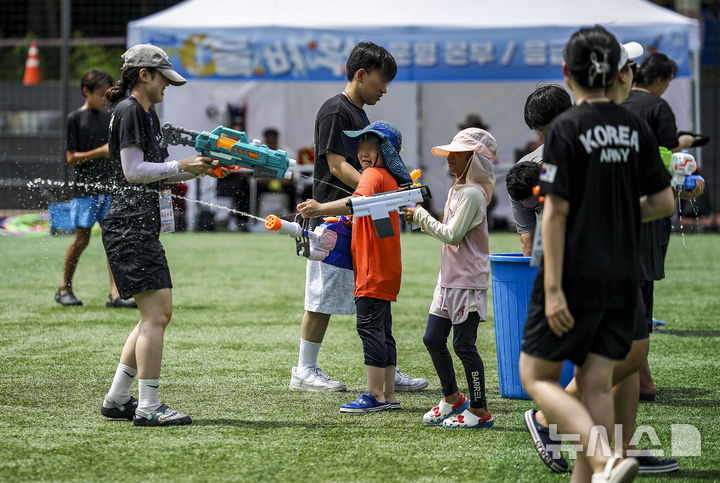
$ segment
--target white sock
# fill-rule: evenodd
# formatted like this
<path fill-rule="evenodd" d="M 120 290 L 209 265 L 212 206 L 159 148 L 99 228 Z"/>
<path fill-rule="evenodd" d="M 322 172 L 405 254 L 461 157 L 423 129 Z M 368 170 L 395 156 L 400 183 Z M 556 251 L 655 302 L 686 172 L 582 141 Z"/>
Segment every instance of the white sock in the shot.
<path fill-rule="evenodd" d="M 130 398 L 130 388 L 137 374 L 137 369 L 131 367 L 124 364 L 119 364 L 116 371 L 111 387 L 108 393 L 108 397 L 119 404 L 125 404 Z M 111 407 L 106 401 L 103 406 Z"/>
<path fill-rule="evenodd" d="M 159 379 L 138 379 L 139 396 L 138 409 L 145 413 L 149 413 L 160 407 L 159 392 Z"/>
<path fill-rule="evenodd" d="M 297 368 L 299 373 L 307 369 L 317 367 L 321 343 L 310 342 L 300 338 L 300 347 L 298 364 Z"/>

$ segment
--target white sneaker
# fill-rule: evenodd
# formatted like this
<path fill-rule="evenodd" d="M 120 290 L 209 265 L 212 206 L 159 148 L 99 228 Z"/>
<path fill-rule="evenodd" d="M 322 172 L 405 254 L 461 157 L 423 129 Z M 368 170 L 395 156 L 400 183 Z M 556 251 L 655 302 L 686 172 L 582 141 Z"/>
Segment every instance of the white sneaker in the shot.
<path fill-rule="evenodd" d="M 603 472 L 593 474 L 591 479 L 592 483 L 628 483 L 633 481 L 638 472 L 638 461 L 634 458 L 624 458 L 615 466 L 616 461 L 621 458 L 613 455 L 608 461 Z"/>
<path fill-rule="evenodd" d="M 166 404 L 162 404 L 156 409 L 148 413 L 144 412 L 140 409 L 136 409 L 133 421 L 135 426 L 169 426 L 188 425 L 192 423 L 192 419 L 188 416 L 171 409 Z"/>
<path fill-rule="evenodd" d="M 420 391 L 428 386 L 428 380 L 424 378 L 413 378 L 407 374 L 403 373 L 396 367 L 395 376 L 395 391 Z"/>
<path fill-rule="evenodd" d="M 318 367 L 313 368 L 309 368 L 301 372 L 298 371 L 297 367 L 293 367 L 291 373 L 290 389 L 296 391 L 337 392 L 346 391 L 346 385 L 342 382 L 333 380 Z"/>

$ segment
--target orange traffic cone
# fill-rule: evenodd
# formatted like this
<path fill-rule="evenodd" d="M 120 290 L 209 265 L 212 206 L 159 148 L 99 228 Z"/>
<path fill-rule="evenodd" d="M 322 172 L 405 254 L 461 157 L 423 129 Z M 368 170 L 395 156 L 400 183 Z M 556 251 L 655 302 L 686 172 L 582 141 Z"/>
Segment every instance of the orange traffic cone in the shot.
<path fill-rule="evenodd" d="M 30 46 L 23 79 L 23 85 L 34 85 L 40 83 L 40 75 L 37 42 L 33 40 Z"/>

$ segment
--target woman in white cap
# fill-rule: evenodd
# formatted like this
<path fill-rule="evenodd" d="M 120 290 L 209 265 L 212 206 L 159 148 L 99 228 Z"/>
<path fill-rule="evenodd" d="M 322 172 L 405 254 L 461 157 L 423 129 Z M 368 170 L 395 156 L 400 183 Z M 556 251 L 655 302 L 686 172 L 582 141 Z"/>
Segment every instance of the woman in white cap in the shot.
<path fill-rule="evenodd" d="M 178 86 L 186 83 L 185 79 L 172 69 L 168 56 L 162 49 L 149 44 L 133 46 L 124 53 L 121 79 L 107 91 L 106 96 L 113 109 L 110 125 L 109 150 L 115 185 L 112 203 L 104 223 L 103 242 L 121 298 L 135 298 L 142 318 L 127 339 L 110 389 L 103 402 L 101 414 L 108 418 L 133 420 L 136 426 L 184 425 L 191 423 L 191 418 L 160 403 L 158 392 L 164 332 L 172 313 L 172 283 L 163 247 L 159 240 L 162 217 L 163 231 L 172 231 L 172 209 L 168 194 L 163 193 L 163 183 L 181 182 L 200 175 L 211 174 L 214 167 L 211 159 L 199 155 L 176 161 L 165 161 L 169 153 L 161 146 L 162 139 L 159 120 L 152 105 L 163 101 L 164 88 L 169 84 Z M 137 375 L 139 385 L 139 401 L 130 395 L 130 386 Z"/>
<path fill-rule="evenodd" d="M 422 230 L 442 242 L 440 271 L 428 317 L 426 331 L 423 339 L 440 380 L 444 398 L 423 416 L 424 423 L 452 428 L 483 428 L 493 426 L 494 421 L 486 403 L 484 367 L 476 346 L 478 323 L 486 320 L 489 271 L 489 242 L 487 220 L 487 207 L 493 192 L 495 181 L 493 166 L 497 148 L 495 139 L 487 132 L 478 128 L 468 128 L 458 133 L 448 145 L 433 147 L 432 154 L 447 158 L 449 172 L 457 177 L 448 194 L 443 222 L 436 220 L 423 207 L 407 208 L 403 216 L 408 223 L 418 223 Z M 465 370 L 470 398 L 459 392 L 455 376 L 452 359 L 447 347 L 447 339 L 452 328 L 453 334 L 453 347 Z"/>

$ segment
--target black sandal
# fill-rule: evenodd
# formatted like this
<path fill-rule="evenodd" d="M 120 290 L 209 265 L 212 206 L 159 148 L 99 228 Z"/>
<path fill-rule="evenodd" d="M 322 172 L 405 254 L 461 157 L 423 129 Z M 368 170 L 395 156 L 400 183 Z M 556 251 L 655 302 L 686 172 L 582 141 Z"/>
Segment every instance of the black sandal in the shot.
<path fill-rule="evenodd" d="M 137 304 L 134 299 L 131 298 L 127 299 L 123 299 L 119 297 L 114 299 L 109 295 L 108 297 L 109 301 L 105 303 L 107 308 L 137 308 Z"/>
<path fill-rule="evenodd" d="M 83 302 L 76 298 L 72 291 L 68 291 L 67 293 L 63 294 L 60 293 L 60 289 L 59 287 L 55 295 L 55 301 L 63 306 L 82 306 Z"/>

